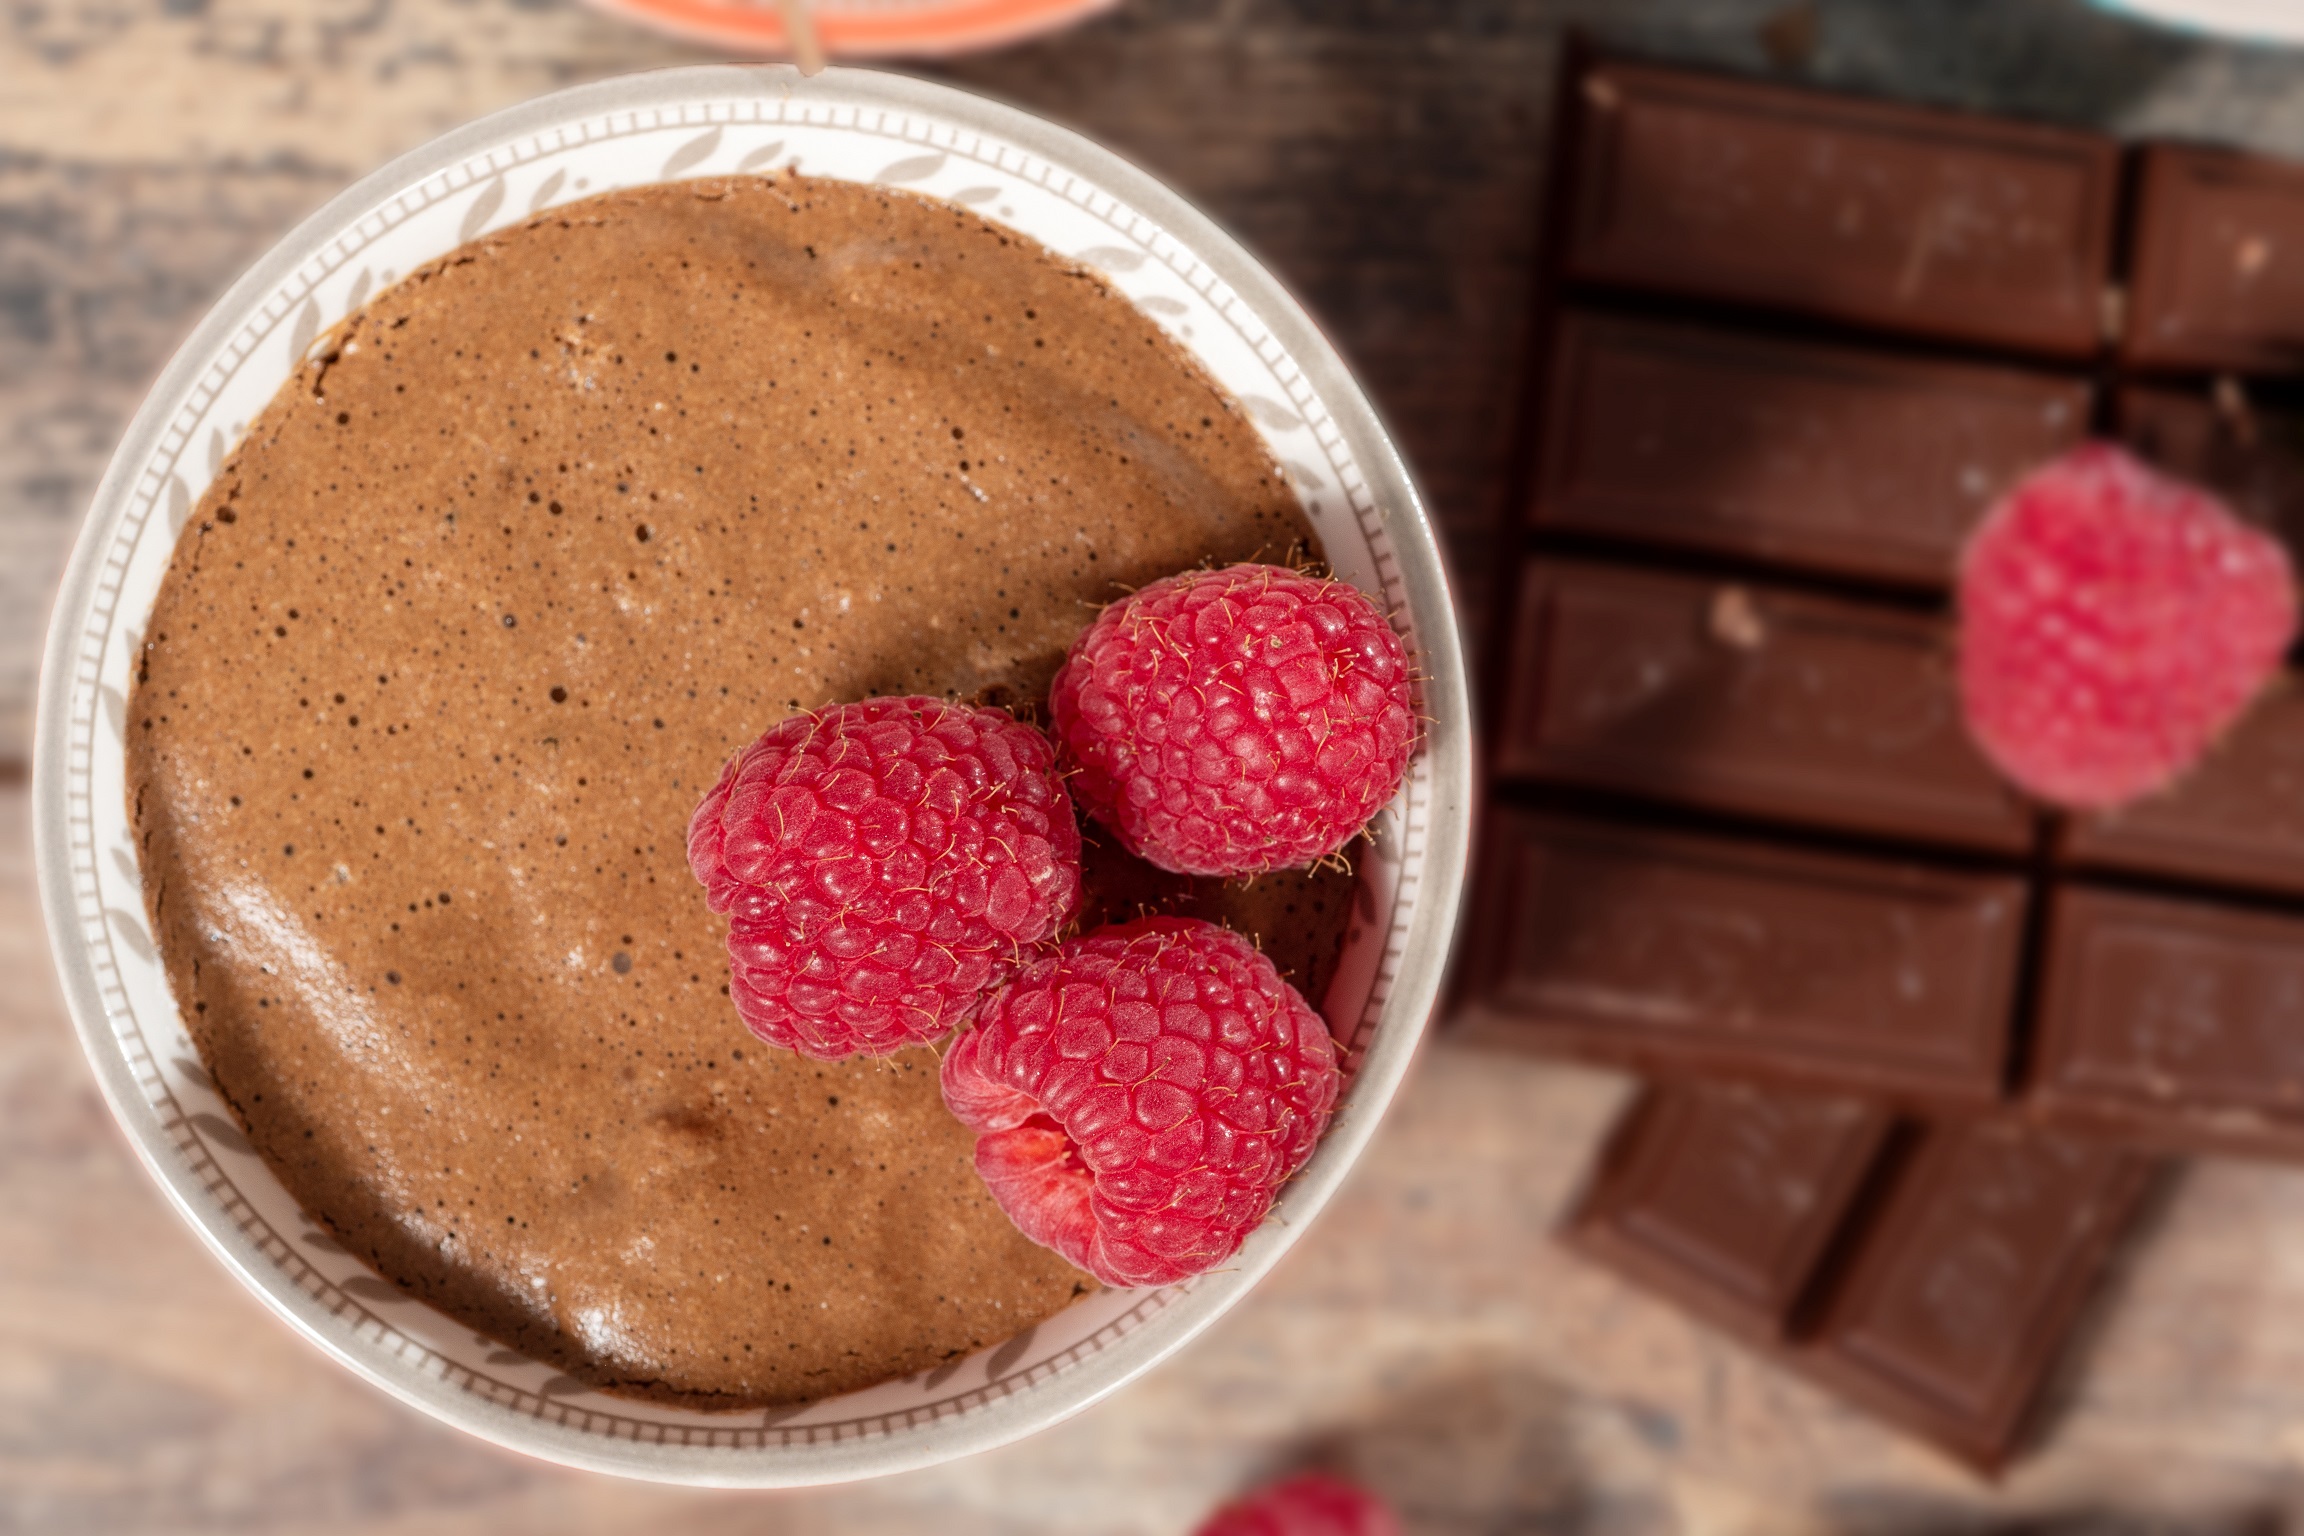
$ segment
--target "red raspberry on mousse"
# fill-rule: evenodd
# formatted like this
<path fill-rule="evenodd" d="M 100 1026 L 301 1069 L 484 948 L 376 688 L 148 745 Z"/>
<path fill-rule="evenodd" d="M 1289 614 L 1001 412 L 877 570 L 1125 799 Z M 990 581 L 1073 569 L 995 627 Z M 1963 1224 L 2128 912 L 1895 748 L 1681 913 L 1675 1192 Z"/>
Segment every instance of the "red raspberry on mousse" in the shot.
<path fill-rule="evenodd" d="M 2041 799 L 2084 810 L 2113 807 L 2169 785 L 2209 749 L 2277 669 L 2297 627 L 2297 597 L 2288 554 L 2276 540 L 2242 522 L 2211 495 L 2154 471 L 2117 446 L 2098 443 L 2079 448 L 2029 475 L 1998 503 L 1970 538 L 1959 569 L 1960 691 L 1970 734 L 2006 776 Z"/>
<path fill-rule="evenodd" d="M 1033 946 L 1051 938 L 1073 915 L 1080 896 L 1080 834 L 1047 737 L 1003 713 L 930 697 L 871 699 L 792 717 L 767 732 L 730 762 L 692 816 L 688 859 L 713 911 L 728 914 L 732 997 L 744 1022 L 760 1039 L 821 1059 L 884 1054 L 938 1038 L 973 1015 L 984 988 L 1016 972 Z"/>
<path fill-rule="evenodd" d="M 1398 792 L 1416 737 L 1406 651 L 1377 605 L 1350 584 L 1260 564 L 1170 576 L 1107 608 L 1074 645 L 1050 692 L 1052 727 L 1076 773 L 1072 789 L 1083 805 L 1131 851 L 1162 869 L 1195 876 L 1238 876 L 1306 865 L 1338 851 Z"/>
<path fill-rule="evenodd" d="M 947 1107 L 979 1135 L 974 1162 L 996 1200 L 1022 1232 L 1113 1287 L 1163 1285 L 1198 1275 L 1228 1259 L 1267 1214 L 1277 1189 L 1309 1158 L 1330 1116 L 1342 1080 L 1324 1021 L 1245 938 L 1217 925 L 1190 919 L 1150 918 L 1092 931 L 1033 963 L 985 1002 L 976 1025 L 958 1036 L 945 1056 L 941 1082 Z"/>

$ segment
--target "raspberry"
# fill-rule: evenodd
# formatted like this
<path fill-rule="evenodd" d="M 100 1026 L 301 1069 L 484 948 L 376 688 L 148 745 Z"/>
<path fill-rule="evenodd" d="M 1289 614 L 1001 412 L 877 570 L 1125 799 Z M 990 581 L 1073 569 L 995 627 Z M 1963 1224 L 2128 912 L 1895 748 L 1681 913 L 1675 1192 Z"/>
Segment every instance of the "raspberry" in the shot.
<path fill-rule="evenodd" d="M 1108 608 L 1074 645 L 1051 690 L 1052 726 L 1076 772 L 1073 792 L 1134 854 L 1177 874 L 1234 876 L 1305 865 L 1337 851 L 1398 791 L 1415 739 L 1408 660 L 1400 641 L 1373 602 L 1350 585 L 1260 564 L 1169 577 Z"/>
<path fill-rule="evenodd" d="M 1196 1536 L 1400 1536 L 1400 1523 L 1391 1509 L 1372 1492 L 1328 1473 L 1308 1472 L 1284 1479 L 1219 1509 L 1199 1529 Z"/>
<path fill-rule="evenodd" d="M 2276 540 L 2240 522 L 2212 496 L 2152 471 L 2117 446 L 2091 443 L 2033 473 L 2006 495 L 1970 538 L 1959 569 L 1960 687 L 1969 729 L 1986 754 L 2013 781 L 2041 798 L 2076 808 L 2108 808 L 2165 786 L 2201 756 L 2276 669 L 2296 627 L 2296 596 L 2288 557 Z"/>
<path fill-rule="evenodd" d="M 713 911 L 728 913 L 732 996 L 743 1022 L 761 1039 L 821 1059 L 884 1054 L 938 1037 L 970 1017 L 984 988 L 1016 971 L 1029 947 L 1050 938 L 1074 913 L 1080 894 L 1080 834 L 1047 737 L 1001 712 L 913 696 L 872 699 L 786 719 L 732 759 L 691 818 L 687 854 Z"/>
<path fill-rule="evenodd" d="M 1307 1160 L 1329 1118 L 1341 1080 L 1325 1023 L 1247 940 L 1225 928 L 1190 919 L 1149 918 L 1096 930 L 1035 961 L 985 1003 L 976 1026 L 960 1035 L 945 1056 L 941 1080 L 946 1105 L 978 1135 L 975 1163 L 997 1202 L 1023 1232 L 1113 1287 L 1162 1285 L 1201 1273 L 1229 1258 L 1266 1215 L 1277 1188 Z"/>

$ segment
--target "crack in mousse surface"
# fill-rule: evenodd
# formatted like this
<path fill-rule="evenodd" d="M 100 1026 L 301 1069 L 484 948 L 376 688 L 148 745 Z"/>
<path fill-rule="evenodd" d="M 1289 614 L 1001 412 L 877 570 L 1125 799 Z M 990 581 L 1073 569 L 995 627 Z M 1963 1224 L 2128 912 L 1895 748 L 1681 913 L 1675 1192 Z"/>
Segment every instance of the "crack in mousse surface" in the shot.
<path fill-rule="evenodd" d="M 1093 1283 L 1013 1230 L 971 1170 L 971 1135 L 942 1108 L 931 1052 L 824 1065 L 753 1041 L 728 1002 L 723 928 L 684 865 L 686 817 L 727 756 L 789 712 L 877 694 L 926 693 L 1033 704 L 1098 603 L 1181 568 L 1312 548 L 1297 502 L 1250 424 L 1186 355 L 1103 281 L 961 208 L 910 194 L 788 175 L 646 187 L 571 204 L 426 265 L 341 324 L 253 425 L 187 523 L 155 607 L 130 713 L 128 780 L 147 897 L 174 993 L 217 1087 L 303 1208 L 385 1277 L 481 1331 L 602 1388 L 699 1408 L 809 1400 L 933 1366 L 1011 1336 Z M 1091 915 L 1165 908 L 1224 918 L 1258 937 L 1317 1003 L 1353 897 L 1348 877 L 1308 872 L 1230 888 L 1162 876 L 1111 849 L 1090 850 Z"/>

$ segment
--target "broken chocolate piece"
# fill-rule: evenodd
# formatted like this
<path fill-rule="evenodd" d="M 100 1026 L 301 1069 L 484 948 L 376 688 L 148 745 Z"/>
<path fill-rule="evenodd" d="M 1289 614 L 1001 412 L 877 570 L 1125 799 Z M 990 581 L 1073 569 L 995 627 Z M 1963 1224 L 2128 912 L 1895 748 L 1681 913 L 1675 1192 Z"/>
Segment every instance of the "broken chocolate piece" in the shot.
<path fill-rule="evenodd" d="M 2151 1180 L 2151 1161 L 2103 1144 L 2039 1131 L 2009 1117 L 1891 1126 L 1882 1113 L 1851 1101 L 1700 1084 L 1649 1088 L 1619 1120 L 1567 1235 L 1574 1246 L 1630 1279 L 1747 1338 L 1774 1358 L 1984 1472 L 1995 1471 L 2021 1445 L 2057 1363 Z"/>
<path fill-rule="evenodd" d="M 1612 1131 L 1587 1191 L 1565 1231 L 1575 1245 L 1733 1331 L 1768 1340 L 1785 1335 L 1832 1238 L 1846 1219 L 1886 1142 L 1892 1121 L 1886 1112 L 1861 1100 L 1770 1092 L 1732 1084 L 1691 1084 L 1645 1091 Z"/>
<path fill-rule="evenodd" d="M 1850 1259 L 1799 1351 L 1799 1366 L 1839 1393 L 1986 1472 L 1996 1471 L 2020 1445 L 2043 1388 L 2145 1193 L 2153 1165 L 2146 1159 L 2104 1144 L 2032 1130 L 2006 1118 L 1947 1122 L 1927 1127 L 1852 1241 Z"/>

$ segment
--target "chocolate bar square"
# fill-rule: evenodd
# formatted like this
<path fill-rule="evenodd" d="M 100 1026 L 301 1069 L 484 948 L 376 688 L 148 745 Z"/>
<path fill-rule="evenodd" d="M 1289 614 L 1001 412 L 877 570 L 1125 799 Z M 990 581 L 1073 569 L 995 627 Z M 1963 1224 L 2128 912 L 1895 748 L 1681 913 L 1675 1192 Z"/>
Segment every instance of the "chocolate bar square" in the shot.
<path fill-rule="evenodd" d="M 2004 1087 L 2027 891 L 2018 878 L 1842 854 L 1802 851 L 1751 839 L 1674 834 L 1504 810 L 1491 812 L 1487 864 L 1468 961 L 1468 1002 L 1459 1024 L 1467 1037 L 1673 1075 L 1712 1074 L 1870 1095 L 1899 1104 L 1984 1107 L 1999 1101 Z"/>
<path fill-rule="evenodd" d="M 1565 268 L 1569 278 L 1793 311 L 1853 324 L 2053 355 L 2080 357 L 2098 351 L 2103 333 L 2119 163 L 2118 146 L 2093 134 L 1632 64 L 1603 63 L 1583 75 Z"/>

